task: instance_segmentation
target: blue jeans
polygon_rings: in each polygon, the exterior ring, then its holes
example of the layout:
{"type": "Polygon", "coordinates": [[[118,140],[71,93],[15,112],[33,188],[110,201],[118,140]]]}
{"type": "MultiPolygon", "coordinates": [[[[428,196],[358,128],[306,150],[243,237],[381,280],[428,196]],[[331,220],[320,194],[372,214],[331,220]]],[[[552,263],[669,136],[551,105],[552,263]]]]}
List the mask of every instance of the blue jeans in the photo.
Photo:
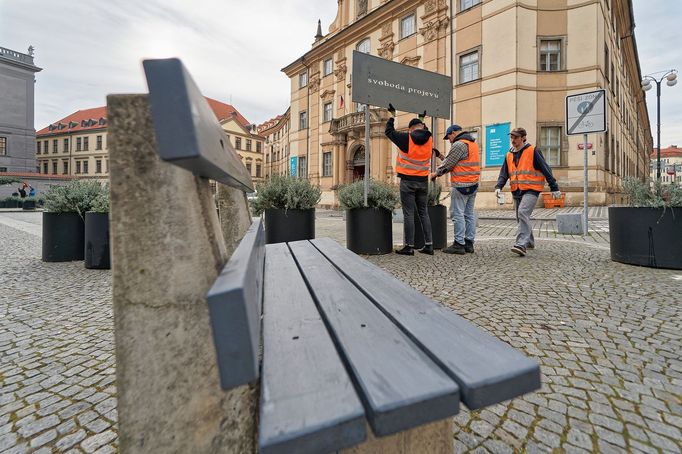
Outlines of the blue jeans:
{"type": "Polygon", "coordinates": [[[476,232],[476,221],[474,211],[474,207],[477,190],[470,195],[465,195],[453,187],[451,190],[451,218],[454,224],[455,242],[461,244],[465,244],[465,240],[474,241],[476,232]]]}

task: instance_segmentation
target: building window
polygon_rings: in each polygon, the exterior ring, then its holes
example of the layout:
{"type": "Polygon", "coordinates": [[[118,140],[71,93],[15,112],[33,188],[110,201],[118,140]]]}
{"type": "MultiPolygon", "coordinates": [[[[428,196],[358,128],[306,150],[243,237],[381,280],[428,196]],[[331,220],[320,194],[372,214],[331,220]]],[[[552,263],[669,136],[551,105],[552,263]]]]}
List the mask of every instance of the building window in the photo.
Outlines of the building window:
{"type": "Polygon", "coordinates": [[[95,173],[99,174],[102,173],[102,163],[101,159],[97,159],[99,160],[96,160],[96,168],[95,173]]]}
{"type": "Polygon", "coordinates": [[[460,56],[459,61],[460,61],[459,82],[462,83],[470,82],[479,78],[479,55],[478,51],[474,51],[460,56]]]}
{"type": "Polygon", "coordinates": [[[304,156],[299,156],[298,159],[298,177],[305,178],[307,178],[307,158],[304,156]]]}
{"type": "Polygon", "coordinates": [[[103,136],[99,135],[97,136],[96,137],[96,150],[101,150],[102,148],[102,137],[103,136]]]}
{"type": "Polygon", "coordinates": [[[552,166],[561,166],[561,127],[555,126],[549,127],[540,127],[540,147],[548,164],[552,166]]]}
{"type": "Polygon", "coordinates": [[[52,174],[55,174],[55,176],[58,172],[58,162],[56,161],[52,161],[52,174]]]}
{"type": "Polygon", "coordinates": [[[307,112],[305,111],[303,111],[299,113],[299,129],[305,129],[308,127],[307,116],[307,112]]]}
{"type": "MultiPolygon", "coordinates": [[[[53,154],[58,152],[58,141],[57,139],[53,139],[53,154]]],[[[46,171],[45,173],[47,173],[46,171]]]]}
{"type": "Polygon", "coordinates": [[[39,155],[40,155],[41,151],[41,142],[36,142],[36,146],[37,146],[36,150],[36,154],[39,155]]]}
{"type": "Polygon", "coordinates": [[[43,163],[43,174],[48,174],[48,163],[49,162],[45,161],[43,163]]]}
{"type": "Polygon", "coordinates": [[[7,155],[7,137],[0,137],[0,155],[7,155]]]}
{"type": "Polygon", "coordinates": [[[328,122],[332,120],[332,104],[333,103],[329,102],[324,104],[323,109],[323,122],[328,122]]]}
{"type": "Polygon", "coordinates": [[[416,33],[416,18],[415,14],[411,14],[401,19],[400,25],[400,39],[405,38],[412,35],[416,33]]]}
{"type": "Polygon", "coordinates": [[[252,170],[252,165],[251,161],[247,161],[249,162],[246,162],[246,167],[249,174],[251,174],[252,170]]]}
{"type": "Polygon", "coordinates": [[[69,140],[68,138],[64,138],[63,141],[63,150],[64,152],[68,152],[69,150],[69,140]]]}
{"type": "Polygon", "coordinates": [[[610,80],[609,69],[609,50],[607,45],[605,45],[604,52],[604,71],[606,80],[608,81],[610,80]]]}
{"type": "Polygon", "coordinates": [[[235,148],[237,149],[241,149],[241,139],[240,137],[236,137],[235,140],[235,148]]]}
{"type": "Polygon", "coordinates": [[[48,154],[49,150],[49,141],[47,140],[43,142],[43,152],[44,154],[48,154]]]}
{"type": "Polygon", "coordinates": [[[259,163],[257,163],[256,166],[256,177],[261,177],[262,167],[263,166],[259,163]]]}
{"type": "Polygon", "coordinates": [[[63,160],[63,173],[64,175],[68,175],[69,167],[69,161],[67,160],[63,160]]]}
{"type": "Polygon", "coordinates": [[[481,0],[460,0],[460,11],[468,9],[480,3],[481,0]]]}
{"type": "Polygon", "coordinates": [[[261,153],[262,149],[262,143],[258,141],[256,143],[256,151],[257,153],[261,153]]]}
{"type": "Polygon", "coordinates": [[[308,77],[307,72],[304,72],[299,74],[299,88],[302,88],[306,86],[308,82],[308,77]]]}
{"type": "Polygon", "coordinates": [[[84,174],[88,174],[89,172],[88,168],[89,164],[89,162],[88,160],[84,160],[82,164],[83,168],[83,172],[84,174]]]}
{"type": "Polygon", "coordinates": [[[106,159],[105,164],[105,169],[106,173],[109,173],[109,161],[110,160],[106,159]]]}
{"type": "Polygon", "coordinates": [[[75,161],[76,166],[75,170],[75,174],[80,174],[81,172],[81,161],[77,161],[79,160],[75,161]]]}
{"type": "Polygon", "coordinates": [[[323,76],[326,76],[332,74],[333,70],[333,61],[331,58],[324,60],[323,67],[323,76]]]}
{"type": "Polygon", "coordinates": [[[557,71],[561,70],[561,45],[562,41],[560,39],[544,40],[540,40],[540,71],[557,71]]]}
{"type": "Polygon", "coordinates": [[[84,137],[83,140],[83,149],[84,151],[88,151],[89,149],[89,137],[84,137]]]}
{"type": "Polygon", "coordinates": [[[332,153],[330,152],[326,152],[324,153],[323,154],[323,177],[328,177],[332,176],[332,153]]]}
{"type": "Polygon", "coordinates": [[[366,109],[366,105],[361,103],[355,103],[355,111],[358,112],[364,112],[366,109]]]}
{"type": "Polygon", "coordinates": [[[356,50],[360,52],[369,54],[370,52],[370,40],[369,38],[365,38],[357,44],[356,49],[356,50]]]}
{"type": "Polygon", "coordinates": [[[76,151],[81,151],[82,147],[82,140],[79,136],[77,139],[76,137],[76,151]]]}
{"type": "Polygon", "coordinates": [[[252,140],[250,139],[246,139],[246,151],[252,151],[252,140]]]}

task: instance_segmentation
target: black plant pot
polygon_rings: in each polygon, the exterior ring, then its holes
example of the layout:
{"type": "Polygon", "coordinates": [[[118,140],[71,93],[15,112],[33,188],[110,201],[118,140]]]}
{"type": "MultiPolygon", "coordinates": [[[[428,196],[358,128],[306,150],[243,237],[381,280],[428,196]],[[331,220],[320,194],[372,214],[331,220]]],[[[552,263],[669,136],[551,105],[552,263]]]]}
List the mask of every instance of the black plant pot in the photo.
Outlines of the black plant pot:
{"type": "Polygon", "coordinates": [[[298,209],[280,209],[272,208],[265,210],[265,232],[267,244],[311,239],[315,239],[315,208],[302,210],[298,209]]]}
{"type": "Polygon", "coordinates": [[[5,208],[6,206],[6,201],[2,200],[4,201],[0,201],[0,208],[5,208]]]}
{"type": "Polygon", "coordinates": [[[36,204],[35,200],[32,200],[28,201],[24,201],[23,204],[23,210],[35,210],[36,208],[36,204]]]}
{"type": "Polygon", "coordinates": [[[609,227],[611,260],[623,263],[658,268],[682,269],[682,208],[665,208],[627,207],[609,207],[609,227]]]}
{"type": "Polygon", "coordinates": [[[84,256],[84,223],[82,218],[76,213],[59,213],[43,212],[42,232],[42,260],[46,262],[59,262],[66,261],[83,260],[84,256]]]}
{"type": "Polygon", "coordinates": [[[393,249],[392,226],[392,212],[382,208],[354,208],[346,211],[346,234],[347,248],[357,254],[377,255],[391,253],[393,249]]]}
{"type": "Polygon", "coordinates": [[[84,264],[87,269],[111,269],[110,260],[109,225],[109,213],[86,212],[85,217],[84,254],[85,258],[84,264]]]}
{"type": "Polygon", "coordinates": [[[7,200],[6,203],[5,207],[8,208],[16,208],[19,206],[19,202],[16,200],[7,200]]]}
{"type": "MultiPolygon", "coordinates": [[[[444,249],[447,245],[447,207],[443,205],[437,205],[433,206],[429,205],[427,208],[432,230],[432,240],[434,249],[444,249]]],[[[415,248],[419,249],[423,247],[425,243],[423,232],[419,218],[415,211],[415,248]]]]}

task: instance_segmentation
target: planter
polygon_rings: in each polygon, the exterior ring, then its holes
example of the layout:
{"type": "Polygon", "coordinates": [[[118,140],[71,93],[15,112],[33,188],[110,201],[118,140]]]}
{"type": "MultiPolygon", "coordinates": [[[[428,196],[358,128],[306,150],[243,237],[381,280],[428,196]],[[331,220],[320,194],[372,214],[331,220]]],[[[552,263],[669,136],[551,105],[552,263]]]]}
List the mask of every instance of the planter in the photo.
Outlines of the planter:
{"type": "MultiPolygon", "coordinates": [[[[435,249],[442,249],[447,247],[447,207],[443,205],[429,205],[427,208],[431,224],[433,247],[435,249]]],[[[416,213],[415,214],[415,248],[419,249],[423,247],[425,243],[422,227],[420,222],[416,213]]]]}
{"type": "Polygon", "coordinates": [[[315,208],[302,210],[298,209],[281,209],[271,208],[265,210],[265,235],[267,244],[311,239],[315,239],[315,208]]]}
{"type": "Polygon", "coordinates": [[[23,210],[35,210],[36,208],[36,204],[35,200],[32,200],[28,201],[24,201],[23,204],[23,210]]]}
{"type": "Polygon", "coordinates": [[[623,207],[609,207],[609,228],[611,259],[618,262],[649,267],[661,268],[682,269],[682,207],[669,208],[623,207]]]}
{"type": "Polygon", "coordinates": [[[86,269],[110,269],[109,219],[109,213],[87,212],[85,216],[84,247],[84,264],[86,269]]]}
{"type": "Polygon", "coordinates": [[[391,253],[393,249],[392,226],[392,215],[391,211],[380,208],[355,208],[350,210],[346,210],[346,236],[347,248],[357,254],[377,255],[391,253]]]}
{"type": "Polygon", "coordinates": [[[18,208],[19,206],[19,201],[17,200],[7,200],[5,203],[5,207],[8,208],[18,208]]]}
{"type": "Polygon", "coordinates": [[[42,233],[42,260],[48,262],[59,262],[66,261],[83,260],[84,256],[84,223],[82,218],[76,213],[61,213],[43,212],[42,233]]]}
{"type": "Polygon", "coordinates": [[[6,206],[6,201],[2,200],[4,201],[0,201],[0,209],[3,208],[7,207],[6,206]]]}

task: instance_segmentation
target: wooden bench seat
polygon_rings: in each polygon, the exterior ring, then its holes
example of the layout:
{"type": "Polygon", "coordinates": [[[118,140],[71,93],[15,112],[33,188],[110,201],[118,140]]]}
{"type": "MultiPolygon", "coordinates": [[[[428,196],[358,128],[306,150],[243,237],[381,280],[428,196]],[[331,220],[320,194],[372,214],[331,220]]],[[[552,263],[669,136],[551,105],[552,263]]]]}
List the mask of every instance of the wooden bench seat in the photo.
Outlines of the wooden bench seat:
{"type": "Polygon", "coordinates": [[[380,438],[458,414],[460,398],[470,409],[477,409],[521,395],[540,387],[539,366],[536,362],[398,280],[391,275],[327,238],[267,245],[261,257],[262,224],[256,221],[223,271],[208,295],[222,382],[233,386],[253,380],[242,373],[243,369],[258,372],[259,359],[252,344],[230,338],[235,336],[251,339],[240,327],[255,329],[247,314],[251,311],[234,307],[260,304],[258,293],[245,289],[254,285],[245,276],[251,275],[259,283],[253,264],[245,266],[248,247],[263,265],[262,283],[263,339],[259,439],[260,450],[265,453],[320,452],[338,450],[355,445],[366,439],[366,421],[374,435],[380,438]]]}

